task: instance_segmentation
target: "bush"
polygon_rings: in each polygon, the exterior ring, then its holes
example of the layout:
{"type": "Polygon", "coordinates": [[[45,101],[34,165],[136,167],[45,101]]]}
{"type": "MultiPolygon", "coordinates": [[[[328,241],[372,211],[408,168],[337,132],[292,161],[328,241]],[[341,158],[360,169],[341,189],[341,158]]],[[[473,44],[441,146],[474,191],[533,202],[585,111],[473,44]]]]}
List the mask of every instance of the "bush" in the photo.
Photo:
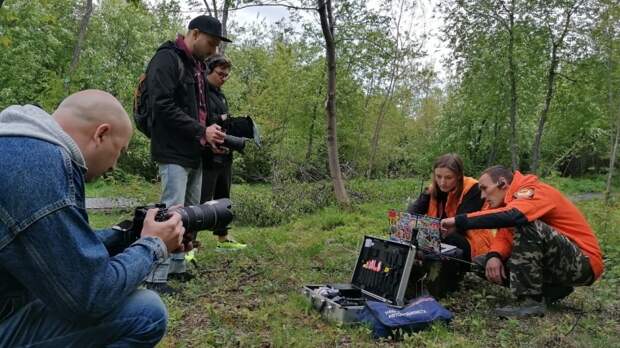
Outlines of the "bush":
{"type": "Polygon", "coordinates": [[[601,193],[605,191],[606,183],[606,177],[602,175],[586,177],[582,177],[577,180],[573,178],[561,177],[556,173],[552,173],[552,175],[540,178],[541,180],[555,187],[567,195],[585,193],[601,193]]]}
{"type": "Polygon", "coordinates": [[[334,203],[331,184],[323,182],[319,183],[294,183],[290,182],[272,186],[260,185],[233,185],[231,197],[235,214],[235,221],[241,224],[246,224],[258,226],[271,226],[287,222],[301,215],[311,213],[319,209],[334,203]]]}
{"type": "Polygon", "coordinates": [[[152,181],[156,179],[158,172],[156,163],[151,160],[150,153],[150,140],[140,133],[136,131],[129,146],[128,150],[119,160],[118,168],[123,171],[132,174],[141,176],[147,180],[152,181]]]}
{"type": "MultiPolygon", "coordinates": [[[[312,213],[318,210],[336,203],[331,181],[325,181],[310,183],[289,181],[274,185],[233,185],[231,197],[235,214],[235,222],[245,225],[266,226],[272,226],[287,222],[302,215],[312,213]]],[[[417,198],[422,181],[415,179],[400,179],[396,180],[353,180],[346,185],[354,204],[358,204],[370,202],[385,203],[391,203],[397,208],[406,208],[408,198],[413,199],[417,198]]]]}
{"type": "Polygon", "coordinates": [[[233,187],[231,194],[231,199],[233,203],[233,210],[235,214],[235,222],[244,225],[270,226],[279,224],[284,218],[284,214],[276,207],[271,190],[265,186],[257,185],[238,185],[233,187]]]}
{"type": "Polygon", "coordinates": [[[347,188],[350,193],[352,198],[355,203],[377,202],[398,204],[398,207],[406,207],[408,199],[417,199],[422,187],[428,185],[427,181],[415,178],[409,178],[407,179],[371,180],[357,179],[348,181],[347,188]]]}

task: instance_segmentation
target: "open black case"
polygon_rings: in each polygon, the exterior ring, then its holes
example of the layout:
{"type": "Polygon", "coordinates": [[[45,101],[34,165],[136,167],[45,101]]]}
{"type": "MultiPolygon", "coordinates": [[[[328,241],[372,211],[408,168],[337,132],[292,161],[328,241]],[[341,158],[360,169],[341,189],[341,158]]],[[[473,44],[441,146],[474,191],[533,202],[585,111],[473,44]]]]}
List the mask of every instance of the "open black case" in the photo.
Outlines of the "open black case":
{"type": "Polygon", "coordinates": [[[303,294],[310,300],[312,307],[319,311],[325,319],[338,323],[354,323],[358,321],[358,314],[364,307],[366,300],[380,301],[397,306],[404,306],[408,282],[414,261],[416,248],[412,244],[369,236],[364,236],[359,254],[353,273],[351,283],[339,284],[306,285],[303,289],[303,294]]]}

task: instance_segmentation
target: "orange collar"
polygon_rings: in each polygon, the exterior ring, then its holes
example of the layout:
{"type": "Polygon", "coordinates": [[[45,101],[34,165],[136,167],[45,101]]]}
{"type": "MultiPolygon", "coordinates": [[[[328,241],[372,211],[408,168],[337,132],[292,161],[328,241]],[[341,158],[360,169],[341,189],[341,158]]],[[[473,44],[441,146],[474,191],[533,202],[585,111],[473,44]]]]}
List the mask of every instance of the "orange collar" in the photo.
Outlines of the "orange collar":
{"type": "MultiPolygon", "coordinates": [[[[469,177],[463,177],[463,189],[460,196],[456,197],[454,190],[448,193],[448,196],[445,205],[444,210],[446,217],[452,217],[456,216],[456,212],[458,208],[462,202],[463,198],[469,191],[472,187],[478,183],[476,179],[469,177]]],[[[441,213],[438,204],[439,202],[431,195],[427,215],[435,217],[440,217],[441,213]]]]}

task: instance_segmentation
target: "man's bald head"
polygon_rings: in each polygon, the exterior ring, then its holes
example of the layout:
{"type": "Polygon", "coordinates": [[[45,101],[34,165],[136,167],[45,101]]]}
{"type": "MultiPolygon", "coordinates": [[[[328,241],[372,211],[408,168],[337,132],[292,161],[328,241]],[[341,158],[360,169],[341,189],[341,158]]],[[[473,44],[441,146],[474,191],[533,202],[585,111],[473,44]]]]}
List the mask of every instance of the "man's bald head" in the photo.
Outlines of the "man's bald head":
{"type": "Polygon", "coordinates": [[[118,100],[109,93],[98,90],[86,90],[75,93],[64,99],[53,114],[54,118],[67,134],[71,136],[80,149],[88,167],[87,180],[92,179],[112,169],[115,165],[122,150],[127,148],[132,132],[132,125],[128,115],[118,100]]]}
{"type": "Polygon", "coordinates": [[[69,123],[73,125],[77,123],[81,126],[91,126],[103,123],[117,124],[123,130],[131,130],[131,123],[128,115],[121,104],[115,97],[108,93],[100,90],[85,90],[73,94],[62,101],[53,115],[58,122],[63,126],[63,123],[69,123]]]}

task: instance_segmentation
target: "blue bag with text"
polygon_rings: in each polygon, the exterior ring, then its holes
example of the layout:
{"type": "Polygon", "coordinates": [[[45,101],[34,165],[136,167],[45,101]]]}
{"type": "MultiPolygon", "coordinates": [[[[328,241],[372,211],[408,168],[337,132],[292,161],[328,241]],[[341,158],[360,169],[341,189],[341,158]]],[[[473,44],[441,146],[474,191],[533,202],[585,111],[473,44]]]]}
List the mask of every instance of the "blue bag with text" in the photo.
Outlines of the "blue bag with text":
{"type": "Polygon", "coordinates": [[[361,322],[369,325],[373,332],[374,338],[382,338],[399,335],[397,330],[401,329],[403,333],[408,332],[414,332],[422,330],[429,326],[435,322],[442,322],[447,323],[453,318],[453,314],[445,308],[431,296],[423,296],[414,300],[406,306],[401,308],[389,305],[383,302],[367,301],[365,308],[360,314],[359,318],[361,322]]]}

